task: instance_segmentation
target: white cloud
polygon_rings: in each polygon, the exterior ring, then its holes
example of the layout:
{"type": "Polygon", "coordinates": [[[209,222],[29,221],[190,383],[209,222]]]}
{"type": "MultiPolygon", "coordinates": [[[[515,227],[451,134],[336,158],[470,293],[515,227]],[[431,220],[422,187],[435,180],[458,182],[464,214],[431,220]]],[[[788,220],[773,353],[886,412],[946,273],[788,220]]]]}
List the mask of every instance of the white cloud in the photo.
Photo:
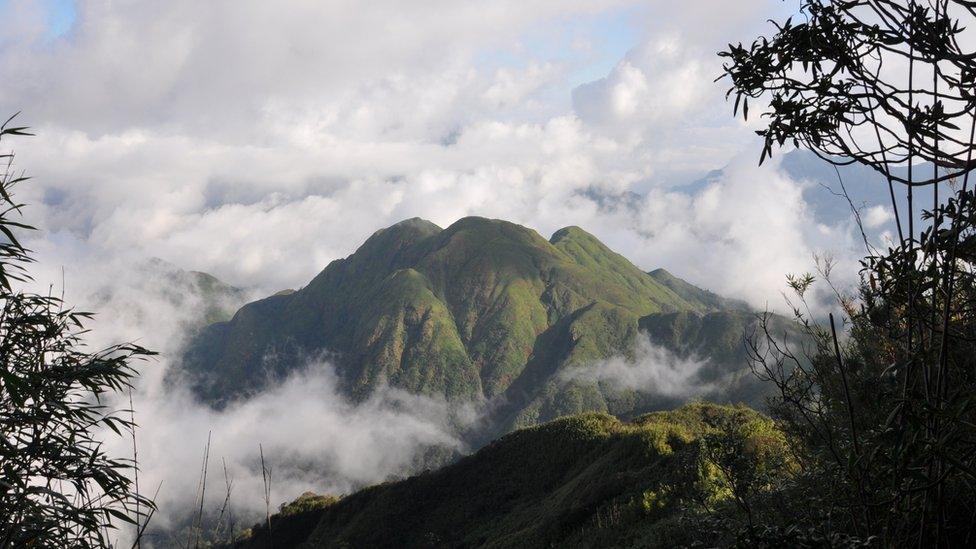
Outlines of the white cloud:
{"type": "Polygon", "coordinates": [[[890,209],[883,205],[876,205],[867,208],[862,217],[865,227],[871,229],[876,229],[894,220],[894,216],[890,209]]]}
{"type": "Polygon", "coordinates": [[[710,389],[710,384],[701,382],[698,375],[707,362],[690,357],[683,358],[662,347],[653,344],[645,333],[637,338],[633,356],[616,356],[563,372],[563,380],[576,380],[607,383],[616,390],[634,390],[661,396],[687,398],[702,394],[710,389]]]}
{"type": "MultiPolygon", "coordinates": [[[[566,225],[580,225],[646,270],[661,267],[722,294],[780,308],[784,274],[809,269],[812,252],[832,248],[836,257],[853,262],[850,226],[821,226],[806,209],[800,185],[777,172],[775,163],[756,168],[759,143],[748,127],[731,119],[714,52],[728,42],[748,38],[782,3],[769,0],[683,3],[653,2],[632,19],[641,40],[604,77],[572,91],[568,83],[575,59],[554,59],[533,50],[531,31],[610,12],[631,1],[457,2],[258,2],[177,0],[170,2],[79,2],[77,24],[69,34],[52,42],[43,38],[43,19],[29,2],[9,2],[5,23],[17,32],[0,40],[0,108],[23,111],[39,136],[16,141],[18,164],[36,178],[18,190],[30,221],[43,229],[29,244],[39,252],[38,284],[66,281],[69,301],[82,305],[107,282],[116,286],[116,299],[102,307],[93,332],[94,344],[133,339],[167,354],[160,365],[148,370],[138,396],[146,484],[166,478],[162,499],[171,507],[193,489],[207,430],[214,431],[214,457],[225,456],[239,481],[241,499],[260,500],[254,459],[258,441],[281,459],[314,461],[321,478],[281,478],[276,504],[310,487],[339,491],[403,471],[414,453],[429,444],[456,446],[443,405],[387,391],[360,407],[340,399],[327,366],[240,407],[220,414],[160,391],[161,379],[194,307],[178,309],[151,292],[134,265],[155,255],[186,269],[204,270],[261,295],[304,284],[331,261],[349,254],[375,230],[416,215],[446,226],[466,214],[504,218],[550,233],[566,225]],[[671,188],[673,184],[731,163],[724,176],[691,195],[671,188]],[[502,51],[501,62],[484,62],[485,55],[502,51]]],[[[630,379],[679,390],[683,379],[665,370],[630,379]]]]}
{"type": "MultiPolygon", "coordinates": [[[[330,365],[318,364],[251,400],[218,412],[196,403],[186,393],[159,393],[147,387],[136,398],[141,487],[151,489],[163,482],[156,504],[161,508],[152,525],[164,529],[186,518],[197,489],[205,446],[210,436],[210,486],[205,504],[206,512],[218,510],[226,494],[221,477],[223,464],[234,481],[231,503],[242,520],[254,521],[263,514],[264,501],[260,457],[261,448],[273,475],[271,501],[274,508],[309,490],[337,495],[350,493],[359,488],[418,471],[423,453],[428,449],[465,450],[452,425],[451,409],[443,402],[391,389],[380,389],[363,403],[352,403],[340,394],[330,365]]],[[[127,440],[115,439],[116,451],[124,455],[131,452],[127,440]]]]}
{"type": "Polygon", "coordinates": [[[634,50],[612,70],[607,77],[581,86],[572,92],[575,110],[584,121],[614,132],[627,131],[660,131],[662,125],[669,129],[685,119],[689,112],[702,110],[700,103],[715,96],[713,86],[702,85],[710,79],[705,67],[714,68],[713,64],[705,65],[697,58],[696,53],[685,48],[674,38],[662,38],[634,50]]]}
{"type": "MultiPolygon", "coordinates": [[[[69,278],[86,276],[67,259],[77,256],[155,256],[267,292],[302,285],[330,261],[348,254],[374,230],[408,217],[422,216],[444,225],[471,214],[511,219],[548,233],[569,223],[584,226],[648,269],[663,266],[716,290],[765,301],[778,287],[783,267],[805,257],[824,240],[805,228],[794,196],[770,199],[761,211],[749,197],[750,185],[721,184],[720,199],[696,196],[692,220],[736,229],[723,235],[674,216],[665,228],[663,216],[686,199],[661,187],[727,164],[739,151],[759,148],[748,129],[731,119],[721,85],[711,82],[721,65],[714,52],[779,4],[760,0],[734,9],[713,0],[680,8],[658,1],[632,16],[643,38],[604,78],[576,89],[573,113],[558,106],[570,93],[564,80],[573,60],[536,57],[525,34],[542,25],[558,26],[570,18],[609,12],[628,2],[542,2],[528,6],[501,0],[475,8],[452,2],[415,5],[376,3],[351,11],[344,3],[294,2],[274,5],[247,2],[79,3],[76,28],[53,43],[40,42],[38,28],[0,46],[0,66],[9,76],[0,88],[0,105],[21,105],[39,137],[18,142],[20,161],[37,179],[22,190],[33,221],[47,231],[42,261],[67,268],[69,278]],[[770,262],[747,290],[698,257],[720,257],[735,265],[764,248],[787,252],[789,259],[770,262]],[[647,193],[638,203],[612,211],[592,200],[592,191],[606,194],[647,193]],[[747,232],[767,216],[782,226],[783,243],[766,244],[747,232]],[[483,53],[502,50],[520,62],[485,65],[478,60],[483,53]],[[707,21],[710,33],[689,32],[689,18],[707,21]]],[[[749,174],[773,193],[790,191],[768,170],[749,174]]],[[[17,17],[37,19],[26,6],[17,17]]]]}
{"type": "Polygon", "coordinates": [[[541,88],[551,83],[558,72],[558,67],[551,63],[540,64],[531,63],[525,70],[517,70],[503,67],[497,70],[491,83],[481,96],[491,105],[499,107],[517,106],[529,100],[530,96],[541,88]]]}

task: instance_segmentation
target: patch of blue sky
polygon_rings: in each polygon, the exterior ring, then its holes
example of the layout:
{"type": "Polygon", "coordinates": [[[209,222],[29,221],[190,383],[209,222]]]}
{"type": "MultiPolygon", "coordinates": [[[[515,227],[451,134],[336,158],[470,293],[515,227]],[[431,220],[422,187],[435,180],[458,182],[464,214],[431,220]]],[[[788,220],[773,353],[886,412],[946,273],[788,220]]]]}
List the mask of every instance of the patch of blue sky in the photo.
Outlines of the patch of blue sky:
{"type": "Polygon", "coordinates": [[[639,22],[642,18],[636,16],[637,6],[609,10],[595,14],[579,15],[549,20],[530,27],[513,46],[483,51],[478,55],[476,62],[481,68],[494,69],[503,67],[522,68],[531,63],[557,63],[566,69],[565,87],[571,88],[604,77],[643,38],[639,22]]]}
{"type": "MultiPolygon", "coordinates": [[[[69,33],[77,18],[77,8],[75,0],[35,0],[37,6],[43,14],[45,23],[45,32],[43,36],[44,40],[53,40],[69,33]]],[[[4,14],[14,7],[12,0],[0,0],[0,17],[5,19],[4,14]]]]}
{"type": "Polygon", "coordinates": [[[77,18],[77,12],[75,0],[43,0],[47,4],[48,16],[48,28],[49,34],[52,38],[65,35],[71,30],[77,18]]]}
{"type": "Polygon", "coordinates": [[[584,19],[580,18],[569,23],[568,29],[572,37],[571,45],[579,49],[581,44],[585,44],[588,50],[569,76],[569,82],[572,87],[605,77],[615,65],[621,61],[629,51],[638,45],[641,40],[645,38],[643,30],[638,22],[645,19],[637,16],[638,7],[629,7],[601,14],[595,17],[584,19]]]}

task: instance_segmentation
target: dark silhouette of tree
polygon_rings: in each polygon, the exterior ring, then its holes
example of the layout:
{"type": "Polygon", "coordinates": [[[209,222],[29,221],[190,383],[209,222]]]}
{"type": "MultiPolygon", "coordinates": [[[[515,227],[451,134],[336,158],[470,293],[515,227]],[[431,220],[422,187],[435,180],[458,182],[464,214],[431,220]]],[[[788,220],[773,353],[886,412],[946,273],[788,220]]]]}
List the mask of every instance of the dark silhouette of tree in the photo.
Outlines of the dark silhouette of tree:
{"type": "MultiPolygon", "coordinates": [[[[31,253],[20,241],[21,234],[32,229],[18,220],[22,205],[13,200],[14,187],[28,178],[13,172],[13,154],[5,154],[6,170],[0,177],[0,365],[0,547],[109,547],[112,524],[130,523],[138,532],[154,509],[153,502],[138,493],[130,476],[137,464],[131,459],[114,457],[106,453],[98,434],[106,428],[121,436],[135,428],[129,410],[110,410],[105,397],[128,390],[135,373],[132,362],[154,354],[133,344],[115,346],[93,353],[86,351],[83,342],[84,324],[92,315],[67,309],[60,297],[24,292],[17,287],[30,280],[31,253]]],[[[27,134],[24,127],[9,127],[10,120],[0,128],[0,138],[27,134]]]]}
{"type": "MultiPolygon", "coordinates": [[[[814,278],[797,277],[790,280],[801,300],[795,314],[818,343],[810,356],[781,344],[768,331],[751,341],[757,372],[780,389],[772,408],[805,459],[807,488],[798,481],[799,500],[816,503],[806,519],[891,546],[972,546],[976,511],[976,283],[976,200],[970,187],[976,127],[976,52],[971,27],[976,26],[976,2],[957,0],[906,1],[864,0],[845,1],[803,0],[799,16],[776,25],[775,35],[756,39],[750,46],[732,45],[722,53],[735,111],[748,117],[750,100],[764,102],[761,163],[780,145],[807,148],[834,165],[861,163],[886,176],[900,241],[884,252],[871,250],[862,263],[862,282],[855,300],[836,292],[845,319],[817,325],[801,302],[814,278]],[[907,211],[899,212],[897,194],[906,195],[907,211]],[[923,210],[923,226],[917,228],[915,210],[923,210]],[[923,207],[919,203],[922,191],[932,194],[923,207]]],[[[829,282],[829,264],[820,273],[829,282]]]]}

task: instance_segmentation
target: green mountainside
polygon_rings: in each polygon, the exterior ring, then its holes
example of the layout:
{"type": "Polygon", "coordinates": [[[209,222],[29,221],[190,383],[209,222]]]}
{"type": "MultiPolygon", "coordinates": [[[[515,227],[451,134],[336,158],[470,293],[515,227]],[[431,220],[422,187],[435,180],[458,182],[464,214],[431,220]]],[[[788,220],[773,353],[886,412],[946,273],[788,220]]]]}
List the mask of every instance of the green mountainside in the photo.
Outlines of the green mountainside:
{"type": "Polygon", "coordinates": [[[683,520],[709,513],[734,512],[732,481],[738,482],[736,495],[750,497],[742,482],[786,474],[790,469],[784,439],[766,418],[748,408],[695,403],[673,411],[648,414],[625,424],[610,415],[595,413],[572,416],[510,434],[447,467],[403,480],[374,486],[340,499],[306,494],[271,518],[271,534],[265,523],[254,528],[234,546],[241,549],[305,547],[663,547],[720,542],[722,535],[687,527],[683,520]]]}
{"type": "Polygon", "coordinates": [[[565,374],[611,357],[633,357],[641,332],[681,355],[709,359],[702,372],[708,382],[721,380],[706,397],[723,402],[752,397],[756,387],[727,388],[747,370],[741,337],[755,316],[745,305],[702,290],[660,269],[649,275],[578,227],[561,228],[548,241],[531,229],[503,221],[469,217],[443,229],[423,219],[410,219],[374,233],[352,256],[332,262],[303,289],[247,304],[228,321],[209,325],[187,346],[182,371],[198,396],[218,407],[236,398],[247,397],[319,356],[334,363],[344,391],[359,399],[381,383],[454,401],[496,401],[494,434],[579,412],[596,411],[627,417],[687,400],[687,395],[662,395],[652,387],[622,389],[606,382],[577,379],[565,374]]]}

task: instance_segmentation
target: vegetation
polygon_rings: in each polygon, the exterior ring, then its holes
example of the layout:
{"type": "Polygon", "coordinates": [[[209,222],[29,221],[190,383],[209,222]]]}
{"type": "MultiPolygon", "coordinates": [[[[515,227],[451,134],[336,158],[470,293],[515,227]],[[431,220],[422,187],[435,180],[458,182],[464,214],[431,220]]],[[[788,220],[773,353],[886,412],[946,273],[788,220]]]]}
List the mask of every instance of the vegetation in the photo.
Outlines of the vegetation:
{"type": "MultiPolygon", "coordinates": [[[[31,261],[31,252],[20,243],[29,227],[17,220],[22,206],[13,200],[13,188],[27,179],[14,173],[12,153],[4,155],[8,166],[0,179],[0,231],[4,235],[0,240],[0,547],[109,547],[113,524],[129,523],[137,530],[142,529],[155,508],[150,500],[140,494],[132,476],[137,464],[132,460],[109,455],[102,446],[99,430],[110,430],[119,436],[135,427],[128,410],[112,411],[105,400],[112,393],[125,393],[135,373],[132,363],[153,353],[134,345],[120,345],[92,353],[83,350],[83,323],[92,315],[67,309],[59,296],[33,294],[17,288],[31,279],[27,269],[31,261]]],[[[2,126],[0,137],[26,134],[24,128],[2,126]]]]}
{"type": "Polygon", "coordinates": [[[260,527],[234,546],[240,548],[308,546],[323,547],[424,547],[435,546],[504,547],[664,547],[711,544],[730,539],[730,532],[688,528],[689,520],[705,515],[730,521],[743,520],[744,511],[769,507],[769,486],[792,473],[794,467],[783,436],[766,417],[746,408],[697,403],[673,411],[648,414],[626,424],[609,415],[593,413],[563,418],[544,425],[517,431],[448,467],[402,481],[375,486],[335,501],[331,500],[313,513],[272,516],[273,536],[260,527]]]}
{"type": "MultiPolygon", "coordinates": [[[[976,202],[969,180],[976,146],[976,52],[966,49],[965,29],[976,22],[973,2],[937,0],[933,2],[856,1],[836,2],[805,0],[803,22],[784,22],[772,38],[760,38],[749,47],[733,46],[723,54],[737,104],[747,116],[749,98],[769,99],[761,160],[785,142],[810,149],[833,163],[860,163],[885,176],[898,224],[898,241],[884,252],[870,248],[862,270],[862,284],[854,297],[835,292],[844,321],[813,324],[805,299],[815,278],[810,274],[789,279],[798,296],[796,315],[817,343],[810,361],[799,361],[800,352],[761,336],[753,341],[758,373],[779,388],[772,409],[799,457],[800,480],[781,489],[792,512],[789,518],[765,517],[770,540],[788,530],[851,545],[958,547],[973,545],[976,492],[976,379],[973,314],[976,202]],[[922,227],[915,225],[918,192],[931,192],[922,227]],[[895,193],[907,194],[907,211],[899,211],[895,193]],[[928,162],[930,171],[922,172],[918,163],[928,162]]],[[[830,284],[830,263],[821,264],[820,276],[830,284]]],[[[756,543],[762,536],[752,531],[749,540],[756,543]]]]}

